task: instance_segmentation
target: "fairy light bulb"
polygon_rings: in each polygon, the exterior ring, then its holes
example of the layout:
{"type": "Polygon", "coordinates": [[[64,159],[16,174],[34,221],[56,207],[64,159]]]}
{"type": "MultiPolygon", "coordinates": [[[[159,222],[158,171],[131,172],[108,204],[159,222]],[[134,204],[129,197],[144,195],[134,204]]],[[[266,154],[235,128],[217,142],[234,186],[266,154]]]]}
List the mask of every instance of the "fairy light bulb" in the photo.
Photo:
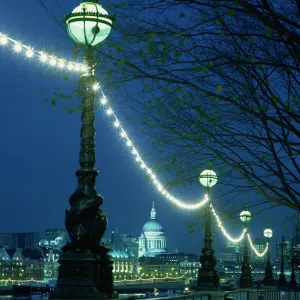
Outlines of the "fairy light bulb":
{"type": "Polygon", "coordinates": [[[40,55],[40,59],[42,62],[46,62],[48,58],[46,54],[45,53],[41,53],[40,55]]]}
{"type": "Polygon", "coordinates": [[[56,59],[53,57],[51,57],[50,60],[50,64],[51,66],[55,66],[56,64],[56,59]]]}
{"type": "Polygon", "coordinates": [[[1,35],[0,38],[0,44],[5,45],[8,43],[8,39],[5,35],[1,35]]]}
{"type": "Polygon", "coordinates": [[[74,69],[73,63],[69,63],[67,68],[68,68],[69,71],[75,70],[74,69]]]}
{"type": "Polygon", "coordinates": [[[100,83],[95,83],[92,87],[94,91],[98,91],[100,87],[99,84],[100,83]]]}
{"type": "Polygon", "coordinates": [[[64,61],[61,60],[61,62],[60,60],[58,64],[59,68],[63,68],[65,65],[64,61]]]}
{"type": "Polygon", "coordinates": [[[114,127],[118,128],[119,126],[120,128],[120,122],[119,121],[115,121],[114,123],[114,127]]]}
{"type": "Polygon", "coordinates": [[[107,109],[106,114],[108,115],[112,115],[113,113],[113,111],[111,107],[107,109]]]}
{"type": "Polygon", "coordinates": [[[104,97],[102,97],[100,101],[100,102],[102,105],[106,105],[108,102],[108,100],[104,97]]]}
{"type": "Polygon", "coordinates": [[[76,72],[77,70],[77,72],[80,71],[81,68],[79,64],[75,64],[74,68],[76,72]]]}
{"type": "Polygon", "coordinates": [[[28,49],[26,52],[26,56],[29,58],[33,57],[34,53],[35,52],[31,49],[28,49]]]}
{"type": "Polygon", "coordinates": [[[20,52],[22,49],[22,45],[18,42],[14,44],[14,48],[15,52],[20,52]]]}

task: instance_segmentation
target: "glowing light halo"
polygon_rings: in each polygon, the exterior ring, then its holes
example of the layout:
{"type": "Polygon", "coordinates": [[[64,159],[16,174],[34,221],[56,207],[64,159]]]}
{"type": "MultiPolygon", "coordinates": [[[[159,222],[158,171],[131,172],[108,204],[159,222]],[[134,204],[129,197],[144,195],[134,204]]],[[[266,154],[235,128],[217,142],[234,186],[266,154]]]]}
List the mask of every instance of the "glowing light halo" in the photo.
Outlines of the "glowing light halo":
{"type": "Polygon", "coordinates": [[[82,73],[86,71],[86,66],[83,64],[65,60],[56,56],[49,54],[45,53],[42,51],[35,50],[31,47],[23,44],[20,42],[9,37],[1,32],[0,33],[0,45],[4,47],[10,47],[13,51],[19,54],[24,54],[27,58],[36,60],[43,63],[48,65],[53,68],[55,67],[58,70],[63,70],[72,72],[77,73],[82,73]]]}
{"type": "Polygon", "coordinates": [[[116,280],[114,281],[115,283],[126,282],[124,281],[129,282],[143,281],[156,280],[163,280],[168,279],[172,280],[176,279],[180,279],[184,278],[185,275],[181,275],[183,276],[175,277],[167,277],[169,276],[163,277],[159,277],[143,278],[130,279],[116,280]]]}
{"type": "Polygon", "coordinates": [[[230,235],[226,230],[222,224],[221,220],[220,219],[212,205],[211,203],[210,206],[210,207],[213,214],[217,222],[218,227],[220,228],[223,234],[229,241],[234,242],[239,242],[243,239],[246,232],[246,229],[243,230],[241,234],[238,238],[234,238],[230,236],[230,235]]]}
{"type": "Polygon", "coordinates": [[[247,238],[248,236],[249,243],[252,249],[258,257],[263,257],[266,253],[268,250],[269,244],[267,241],[265,249],[263,252],[258,252],[256,248],[255,248],[253,244],[249,233],[247,233],[247,238]]]}

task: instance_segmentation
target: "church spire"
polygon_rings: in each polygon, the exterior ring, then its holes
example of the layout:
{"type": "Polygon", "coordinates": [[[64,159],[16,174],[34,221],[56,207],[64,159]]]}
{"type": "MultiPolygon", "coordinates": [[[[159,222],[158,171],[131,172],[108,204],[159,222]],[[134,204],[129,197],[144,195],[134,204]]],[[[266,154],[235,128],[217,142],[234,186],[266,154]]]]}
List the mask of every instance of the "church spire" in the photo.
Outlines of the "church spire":
{"type": "Polygon", "coordinates": [[[154,202],[152,202],[152,207],[150,217],[150,219],[155,219],[156,215],[155,207],[154,206],[154,202]]]}

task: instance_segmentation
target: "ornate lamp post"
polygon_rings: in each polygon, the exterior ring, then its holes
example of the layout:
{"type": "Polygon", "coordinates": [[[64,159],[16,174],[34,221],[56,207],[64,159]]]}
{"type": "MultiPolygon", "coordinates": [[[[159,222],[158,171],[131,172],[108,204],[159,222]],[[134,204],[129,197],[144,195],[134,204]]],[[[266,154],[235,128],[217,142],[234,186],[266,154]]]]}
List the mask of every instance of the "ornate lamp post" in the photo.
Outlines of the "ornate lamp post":
{"type": "Polygon", "coordinates": [[[282,287],[287,285],[287,282],[285,277],[284,264],[284,247],[286,244],[284,241],[284,237],[282,237],[282,240],[280,246],[281,244],[281,266],[279,278],[278,283],[277,281],[278,286],[280,286],[282,287]]]}
{"type": "Polygon", "coordinates": [[[294,247],[295,247],[294,243],[292,243],[291,256],[291,275],[289,285],[292,287],[296,287],[297,285],[295,270],[295,254],[294,247]]]}
{"type": "Polygon", "coordinates": [[[63,253],[59,260],[60,264],[56,290],[49,297],[53,299],[93,299],[112,298],[113,289],[112,266],[108,248],[99,244],[107,226],[107,218],[100,208],[104,199],[98,194],[95,188],[95,183],[98,172],[95,168],[95,143],[94,139],[95,133],[94,123],[95,117],[94,113],[95,95],[94,87],[96,82],[95,70],[96,64],[93,53],[94,46],[104,41],[109,35],[111,31],[113,20],[97,1],[88,1],[80,3],[65,19],[68,33],[72,40],[81,45],[83,49],[83,57],[86,68],[85,73],[80,76],[80,82],[82,93],[81,136],[81,143],[79,159],[80,167],[76,172],[78,180],[78,186],[69,199],[70,209],[66,210],[65,223],[71,242],[66,244],[62,249],[63,253]]]}
{"type": "MultiPolygon", "coordinates": [[[[201,266],[198,273],[197,286],[197,290],[217,290],[220,286],[220,278],[218,273],[216,269],[216,259],[214,255],[215,252],[212,246],[213,239],[212,241],[211,222],[211,214],[210,203],[207,201],[205,209],[205,230],[204,247],[201,252],[200,259],[201,266]]],[[[205,170],[199,175],[199,180],[202,185],[206,187],[206,191],[209,197],[210,192],[210,188],[216,184],[218,178],[215,172],[211,170],[205,170]]]]}
{"type": "Polygon", "coordinates": [[[270,261],[270,239],[272,236],[272,231],[268,226],[268,228],[264,230],[264,235],[266,238],[266,239],[268,246],[266,261],[265,272],[265,276],[263,282],[264,286],[275,286],[275,282],[273,277],[272,268],[270,261]]]}
{"type": "Polygon", "coordinates": [[[244,225],[246,232],[244,238],[244,245],[243,260],[241,269],[242,273],[239,281],[240,287],[241,288],[252,288],[254,287],[253,283],[253,279],[251,273],[251,267],[249,262],[248,245],[247,228],[248,224],[251,219],[251,213],[248,211],[242,211],[240,214],[240,219],[244,224],[244,225]]]}

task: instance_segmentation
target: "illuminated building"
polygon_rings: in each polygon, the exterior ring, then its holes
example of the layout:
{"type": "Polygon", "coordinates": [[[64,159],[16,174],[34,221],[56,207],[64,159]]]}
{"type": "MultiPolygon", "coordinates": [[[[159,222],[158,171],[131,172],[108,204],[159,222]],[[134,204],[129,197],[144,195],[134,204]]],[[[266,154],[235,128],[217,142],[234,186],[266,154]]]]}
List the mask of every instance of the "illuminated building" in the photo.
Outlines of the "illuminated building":
{"type": "Polygon", "coordinates": [[[40,247],[44,247],[48,249],[54,249],[59,250],[65,245],[68,240],[68,234],[66,230],[66,229],[59,228],[55,228],[53,229],[46,229],[45,232],[45,238],[39,241],[39,245],[40,247]]]}
{"type": "MultiPolygon", "coordinates": [[[[291,241],[285,241],[284,244],[283,251],[284,261],[284,265],[285,271],[290,270],[291,254],[291,249],[292,249],[291,245],[291,241]]],[[[277,242],[276,245],[276,261],[277,265],[280,265],[281,261],[281,242],[277,242]]]]}
{"type": "Polygon", "coordinates": [[[68,239],[68,234],[65,228],[53,228],[51,229],[45,229],[45,239],[49,241],[54,240],[58,238],[61,238],[65,240],[68,239]]]}
{"type": "Polygon", "coordinates": [[[0,250],[0,282],[4,285],[11,285],[15,281],[44,281],[44,257],[42,249],[35,248],[37,249],[22,248],[10,249],[3,246],[0,250]]]}
{"type": "Polygon", "coordinates": [[[167,249],[166,240],[166,236],[164,230],[162,226],[156,219],[156,213],[154,205],[154,201],[153,204],[150,215],[150,220],[145,223],[143,227],[142,232],[139,238],[139,257],[145,256],[146,257],[153,257],[159,254],[166,253],[167,249]]]}
{"type": "MultiPolygon", "coordinates": [[[[261,253],[262,252],[265,250],[266,246],[266,241],[263,239],[256,239],[253,241],[253,245],[257,251],[261,253]]],[[[258,257],[252,249],[251,254],[251,261],[254,265],[256,263],[260,263],[264,264],[265,262],[265,256],[260,257],[259,255],[258,257]]]]}
{"type": "Polygon", "coordinates": [[[237,260],[237,252],[235,247],[233,247],[225,248],[227,247],[220,249],[218,256],[218,261],[221,263],[226,263],[224,264],[231,263],[235,263],[237,260]]]}
{"type": "Polygon", "coordinates": [[[124,234],[121,235],[113,231],[110,238],[102,238],[102,242],[110,249],[109,253],[112,258],[113,262],[113,272],[115,280],[126,279],[132,279],[136,278],[138,271],[138,240],[130,235],[124,234]]]}
{"type": "Polygon", "coordinates": [[[43,249],[44,255],[44,281],[47,283],[51,283],[56,282],[58,274],[58,269],[59,265],[58,261],[61,251],[54,249],[45,248],[43,249]]]}
{"type": "Polygon", "coordinates": [[[35,232],[31,232],[27,233],[0,233],[0,247],[4,247],[4,246],[11,249],[20,248],[29,248],[33,249],[39,247],[39,241],[40,237],[39,233],[35,232]]]}
{"type": "Polygon", "coordinates": [[[183,275],[189,277],[196,277],[199,269],[199,257],[193,254],[177,253],[167,253],[158,255],[154,257],[142,257],[139,259],[140,263],[140,274],[143,278],[147,278],[158,277],[158,278],[165,277],[178,277],[183,275]]]}

